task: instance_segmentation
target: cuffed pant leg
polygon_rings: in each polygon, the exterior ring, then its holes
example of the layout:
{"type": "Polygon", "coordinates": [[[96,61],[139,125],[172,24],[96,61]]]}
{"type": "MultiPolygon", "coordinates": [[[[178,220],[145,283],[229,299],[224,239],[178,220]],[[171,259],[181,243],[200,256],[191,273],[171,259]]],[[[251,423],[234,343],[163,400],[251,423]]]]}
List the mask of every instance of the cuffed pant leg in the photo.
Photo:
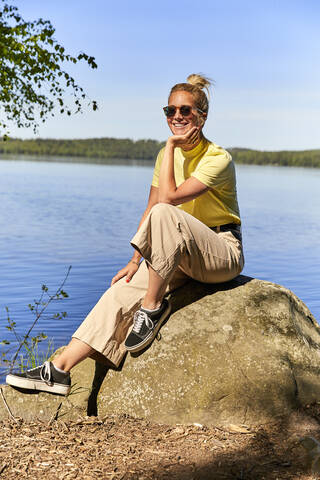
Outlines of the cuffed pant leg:
{"type": "Polygon", "coordinates": [[[148,285],[148,269],[146,263],[142,262],[137,272],[132,278],[130,282],[126,282],[125,277],[121,279],[112,286],[105,292],[73,335],[73,337],[77,338],[86,343],[99,352],[109,360],[116,366],[120,364],[126,352],[124,344],[128,331],[132,323],[132,319],[134,312],[139,308],[140,303],[146,292],[148,285]]]}
{"type": "MultiPolygon", "coordinates": [[[[147,290],[149,277],[148,268],[144,260],[140,265],[138,270],[128,284],[123,277],[105,292],[73,335],[73,337],[82,341],[94,348],[98,354],[92,355],[92,358],[103,361],[103,358],[107,359],[112,364],[118,368],[126,352],[124,341],[133,322],[133,314],[140,306],[141,301],[145,295],[147,290]]],[[[182,285],[188,280],[188,276],[178,269],[167,289],[168,292],[182,285]]]]}

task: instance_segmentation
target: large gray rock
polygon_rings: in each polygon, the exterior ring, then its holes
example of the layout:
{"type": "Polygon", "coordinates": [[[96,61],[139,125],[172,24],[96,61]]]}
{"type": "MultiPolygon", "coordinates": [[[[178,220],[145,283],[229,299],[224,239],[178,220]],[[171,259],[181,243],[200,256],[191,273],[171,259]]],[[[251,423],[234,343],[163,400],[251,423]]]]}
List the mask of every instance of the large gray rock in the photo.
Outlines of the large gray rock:
{"type": "MultiPolygon", "coordinates": [[[[128,355],[121,371],[109,371],[102,384],[98,399],[98,415],[125,413],[167,423],[242,424],[253,425],[270,421],[279,416],[286,416],[299,407],[320,399],[320,328],[308,309],[294,294],[285,288],[272,283],[240,276],[233,281],[222,285],[208,285],[192,282],[172,294],[173,314],[161,331],[162,339],[153,343],[145,352],[135,357],[128,355]]],[[[21,394],[8,387],[3,390],[13,414],[27,418],[52,418],[62,399],[44,394],[30,396],[21,394]]],[[[59,413],[73,418],[86,413],[94,374],[94,361],[88,359],[73,370],[74,393],[63,401],[59,413]]],[[[89,405],[89,413],[97,413],[95,406],[96,394],[104,375],[104,369],[100,366],[97,370],[89,405]]],[[[0,417],[7,415],[6,409],[1,405],[0,417]]]]}

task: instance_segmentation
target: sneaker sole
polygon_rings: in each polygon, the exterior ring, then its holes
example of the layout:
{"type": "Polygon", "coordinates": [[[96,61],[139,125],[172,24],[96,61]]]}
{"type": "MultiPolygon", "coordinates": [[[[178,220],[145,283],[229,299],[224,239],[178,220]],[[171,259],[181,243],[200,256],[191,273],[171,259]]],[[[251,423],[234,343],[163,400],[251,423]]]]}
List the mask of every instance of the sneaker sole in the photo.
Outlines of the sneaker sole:
{"type": "Polygon", "coordinates": [[[51,386],[46,384],[40,380],[28,379],[11,375],[10,374],[6,376],[6,383],[11,386],[29,390],[43,391],[63,395],[67,395],[70,391],[71,385],[55,384],[51,386]]]}
{"type": "Polygon", "coordinates": [[[143,349],[151,343],[156,336],[158,332],[161,327],[163,322],[167,319],[171,312],[171,305],[168,301],[168,307],[162,315],[155,329],[150,333],[148,337],[147,337],[141,342],[133,347],[126,347],[127,351],[132,352],[132,353],[137,352],[143,349]]]}

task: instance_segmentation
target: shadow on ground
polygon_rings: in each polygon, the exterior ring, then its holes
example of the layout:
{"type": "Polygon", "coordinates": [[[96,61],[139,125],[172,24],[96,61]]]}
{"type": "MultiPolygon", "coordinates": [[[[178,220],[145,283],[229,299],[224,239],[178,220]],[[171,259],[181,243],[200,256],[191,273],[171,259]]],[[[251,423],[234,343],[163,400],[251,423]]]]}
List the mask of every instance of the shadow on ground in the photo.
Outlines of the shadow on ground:
{"type": "Polygon", "coordinates": [[[320,477],[319,473],[311,474],[311,459],[303,448],[300,441],[305,436],[312,436],[320,440],[319,405],[315,404],[308,409],[295,412],[291,418],[251,430],[243,428],[243,433],[236,432],[236,426],[231,426],[224,429],[210,428],[203,427],[198,429],[193,426],[177,427],[167,435],[162,433],[161,439],[157,436],[150,443],[146,442],[146,450],[158,455],[159,463],[155,468],[149,458],[150,468],[148,472],[144,468],[139,471],[123,474],[122,480],[137,480],[147,479],[162,480],[166,479],[177,480],[283,480],[288,479],[311,480],[320,477]],[[171,435],[179,429],[179,436],[171,435]],[[312,409],[316,410],[317,414],[313,416],[312,409]],[[159,444],[153,451],[155,443],[159,444]]]}

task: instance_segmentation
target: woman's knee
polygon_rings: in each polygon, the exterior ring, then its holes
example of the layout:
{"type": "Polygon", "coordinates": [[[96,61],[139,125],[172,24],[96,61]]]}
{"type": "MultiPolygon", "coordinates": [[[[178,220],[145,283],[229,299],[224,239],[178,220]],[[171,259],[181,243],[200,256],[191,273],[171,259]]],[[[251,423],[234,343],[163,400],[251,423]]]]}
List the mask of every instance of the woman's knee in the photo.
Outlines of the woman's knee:
{"type": "Polygon", "coordinates": [[[164,203],[161,202],[156,204],[151,208],[150,212],[153,216],[155,215],[157,216],[168,215],[169,212],[175,211],[176,207],[172,204],[164,203]]]}
{"type": "Polygon", "coordinates": [[[171,225],[171,224],[175,225],[179,220],[179,211],[180,209],[173,205],[165,203],[158,203],[153,206],[150,212],[150,216],[149,218],[151,222],[155,222],[156,224],[167,225],[171,225]]]}

